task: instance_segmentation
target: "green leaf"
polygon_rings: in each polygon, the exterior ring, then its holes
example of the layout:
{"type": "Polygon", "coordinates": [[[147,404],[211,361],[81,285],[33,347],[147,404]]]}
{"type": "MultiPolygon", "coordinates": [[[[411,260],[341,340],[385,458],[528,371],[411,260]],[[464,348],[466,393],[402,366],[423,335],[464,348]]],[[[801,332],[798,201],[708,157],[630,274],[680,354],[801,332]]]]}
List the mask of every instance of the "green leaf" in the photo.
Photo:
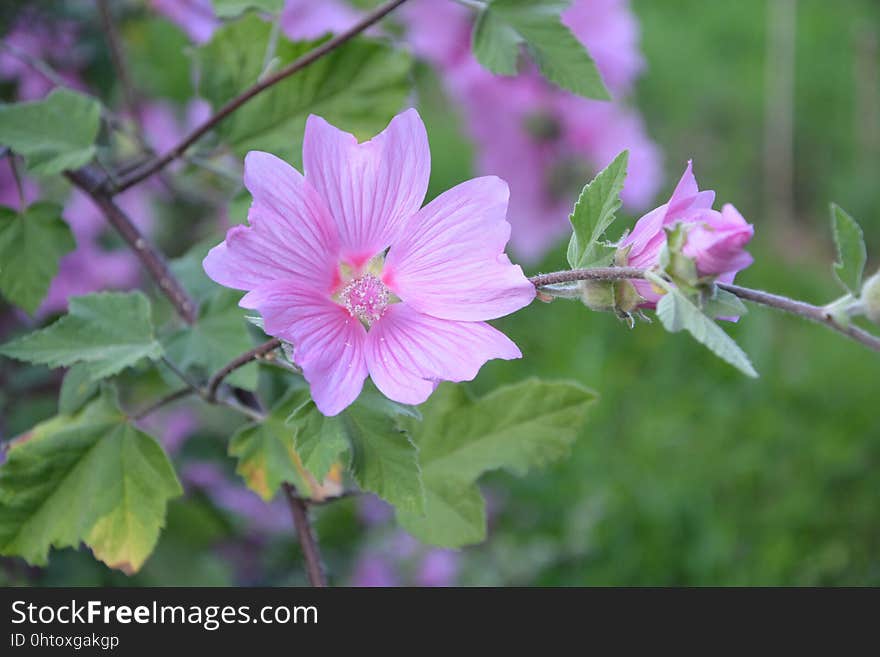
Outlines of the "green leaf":
{"type": "Polygon", "coordinates": [[[61,415],[40,424],[12,444],[6,462],[0,469],[0,554],[20,556],[34,565],[46,565],[49,548],[76,547],[82,540],[91,548],[96,558],[129,574],[138,570],[154,548],[163,525],[168,500],[181,494],[182,490],[171,465],[162,449],[154,439],[129,424],[110,391],[106,391],[76,415],[61,415]]]}
{"type": "Polygon", "coordinates": [[[184,105],[194,98],[194,93],[190,58],[185,53],[191,47],[188,37],[178,26],[157,16],[153,16],[143,20],[128,20],[124,22],[123,32],[128,62],[130,66],[132,79],[137,81],[138,90],[145,97],[159,97],[169,99],[184,105]]]}
{"type": "Polygon", "coordinates": [[[474,26],[472,36],[472,48],[475,56],[482,66],[495,74],[510,76],[516,75],[518,71],[518,61],[522,39],[512,27],[487,7],[480,11],[474,26]]]}
{"type": "Polygon", "coordinates": [[[63,380],[59,396],[59,414],[71,415],[78,411],[84,404],[93,398],[100,388],[100,384],[91,378],[88,364],[81,364],[73,365],[66,373],[63,380]]]}
{"type": "Polygon", "coordinates": [[[403,528],[425,544],[454,548],[480,543],[486,539],[486,515],[485,502],[479,487],[474,483],[466,483],[456,479],[445,480],[432,477],[426,484],[425,514],[421,515],[411,514],[398,514],[397,518],[403,528]]]}
{"type": "Polygon", "coordinates": [[[519,41],[525,42],[527,50],[544,77],[559,86],[582,96],[603,100],[610,99],[596,64],[582,44],[561,21],[560,15],[570,4],[563,0],[493,0],[482,12],[475,26],[473,41],[475,54],[481,63],[494,72],[504,74],[516,73],[516,46],[519,41]]]}
{"type": "Polygon", "coordinates": [[[424,510],[425,496],[419,465],[418,449],[406,431],[402,429],[397,419],[368,405],[355,403],[337,416],[326,419],[332,423],[337,423],[350,442],[352,457],[350,468],[359,486],[363,489],[374,493],[396,507],[399,513],[420,515],[424,510]]]}
{"type": "Polygon", "coordinates": [[[705,304],[704,309],[705,314],[715,319],[733,317],[739,317],[748,313],[748,309],[744,303],[735,295],[725,290],[716,287],[713,293],[713,297],[705,304]]]}
{"type": "MultiPolygon", "coordinates": [[[[163,341],[165,352],[176,365],[186,371],[193,371],[202,376],[209,376],[236,357],[254,346],[243,309],[238,306],[239,293],[217,287],[214,295],[200,305],[198,322],[180,329],[163,341]]],[[[230,374],[225,380],[229,384],[249,390],[256,390],[258,379],[258,363],[249,363],[230,374]]]]}
{"type": "Polygon", "coordinates": [[[212,247],[216,245],[217,240],[212,237],[194,245],[183,255],[169,262],[169,266],[173,274],[181,283],[189,294],[200,304],[209,300],[220,291],[225,289],[209,278],[204,270],[203,261],[212,247]]]}
{"type": "Polygon", "coordinates": [[[732,338],[719,327],[713,320],[708,317],[678,289],[670,285],[657,276],[648,274],[649,280],[667,291],[661,298],[657,305],[656,312],[663,326],[670,332],[687,331],[698,341],[722,359],[735,367],[748,376],[759,377],[748,357],[732,338]]]}
{"type": "Polygon", "coordinates": [[[0,106],[0,144],[7,146],[27,159],[29,168],[34,174],[51,175],[86,165],[94,156],[95,150],[94,143],[98,133],[101,112],[100,105],[95,99],[68,89],[56,89],[44,100],[0,106]]]}
{"type": "MultiPolygon", "coordinates": [[[[306,118],[311,112],[363,138],[370,137],[383,128],[402,106],[409,91],[410,56],[386,44],[366,39],[358,39],[349,42],[262,93],[226,119],[218,128],[219,135],[241,156],[250,150],[267,150],[295,162],[299,161],[301,139],[306,118]]],[[[263,72],[266,47],[270,37],[271,26],[251,13],[219,29],[210,42],[198,50],[197,57],[201,67],[200,92],[216,108],[258,81],[263,72]]],[[[278,41],[274,56],[280,69],[316,46],[317,42],[290,42],[282,37],[278,41]]]]}
{"type": "Polygon", "coordinates": [[[426,494],[425,513],[421,515],[397,510],[402,526],[422,540],[436,545],[456,547],[482,540],[485,536],[485,517],[484,506],[475,482],[485,471],[504,469],[520,474],[565,456],[579,431],[587,409],[596,395],[576,383],[542,381],[533,379],[500,388],[478,400],[471,400],[462,386],[443,384],[421,408],[424,420],[420,423],[411,420],[406,423],[419,450],[419,457],[426,494]]]}
{"type": "Polygon", "coordinates": [[[313,402],[308,401],[293,412],[287,419],[287,424],[293,428],[295,448],[302,461],[303,466],[319,481],[325,478],[333,465],[338,462],[349,447],[349,442],[342,423],[322,415],[313,402]]]}
{"type": "Polygon", "coordinates": [[[27,334],[0,347],[0,354],[33,363],[44,364],[54,368],[68,366],[78,363],[86,363],[90,380],[97,380],[111,376],[136,363],[143,358],[158,359],[162,353],[161,347],[154,337],[149,302],[141,292],[104,292],[70,298],[69,312],[47,328],[27,334]]]}
{"type": "Polygon", "coordinates": [[[854,295],[858,295],[861,287],[862,277],[867,257],[862,229],[854,219],[836,204],[831,204],[831,211],[832,228],[838,256],[834,268],[836,277],[846,290],[854,295]]]}
{"type": "Polygon", "coordinates": [[[61,207],[48,203],[37,203],[27,208],[20,214],[6,207],[0,207],[0,290],[5,298],[32,314],[36,311],[48,291],[51,282],[58,272],[58,264],[61,257],[75,248],[75,240],[66,222],[61,219],[61,207]]]}
{"type": "Polygon", "coordinates": [[[277,14],[282,10],[284,4],[284,0],[212,0],[214,11],[217,16],[222,19],[233,18],[238,16],[247,10],[252,9],[266,13],[277,14]]]}
{"type": "Polygon", "coordinates": [[[288,425],[286,421],[293,412],[309,400],[308,388],[302,387],[292,387],[280,401],[274,405],[263,422],[249,424],[235,433],[230,441],[229,454],[238,459],[237,473],[242,477],[249,488],[266,500],[272,499],[284,481],[291,483],[302,492],[310,491],[310,487],[302,470],[303,465],[296,451],[294,440],[295,428],[288,425]]]}
{"type": "Polygon", "coordinates": [[[620,194],[626,180],[628,157],[628,151],[623,151],[589,183],[584,187],[569,218],[573,228],[573,233],[568,246],[567,257],[571,269],[589,267],[606,266],[612,262],[616,248],[602,243],[603,237],[615,219],[615,214],[621,205],[620,194]]]}

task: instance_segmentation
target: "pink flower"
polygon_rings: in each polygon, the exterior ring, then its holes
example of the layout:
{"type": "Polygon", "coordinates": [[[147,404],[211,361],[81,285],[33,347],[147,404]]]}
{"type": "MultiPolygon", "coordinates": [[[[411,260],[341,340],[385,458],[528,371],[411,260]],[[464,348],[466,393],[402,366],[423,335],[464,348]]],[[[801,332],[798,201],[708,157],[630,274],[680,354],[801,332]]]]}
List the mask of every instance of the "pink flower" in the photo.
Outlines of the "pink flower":
{"type": "Polygon", "coordinates": [[[434,548],[426,552],[423,557],[416,576],[417,585],[425,587],[450,587],[455,585],[460,565],[460,554],[454,551],[434,548]]]}
{"type": "MultiPolygon", "coordinates": [[[[470,46],[473,13],[455,3],[430,0],[413,0],[401,7],[400,15],[406,27],[406,37],[416,53],[442,69],[449,94],[461,107],[468,131],[476,146],[476,168],[481,174],[497,175],[508,181],[511,191],[509,220],[512,225],[511,245],[517,256],[535,262],[571,230],[567,217],[584,183],[623,150],[630,150],[629,173],[621,198],[628,209],[642,210],[651,202],[662,181],[661,152],[648,136],[639,113],[620,102],[598,102],[575,96],[547,82],[533,65],[527,66],[518,77],[496,76],[484,69],[472,55],[470,46]]],[[[638,47],[639,29],[626,0],[576,0],[562,15],[562,20],[591,53],[615,97],[628,91],[644,64],[638,47]]]]}
{"type": "MultiPolygon", "coordinates": [[[[37,11],[27,9],[20,13],[3,39],[9,46],[29,56],[48,63],[69,86],[79,89],[85,88],[77,70],[83,63],[83,57],[77,48],[78,30],[76,24],[70,21],[51,21],[37,11]]],[[[12,52],[0,52],[0,80],[7,80],[16,82],[15,99],[22,101],[41,99],[55,86],[54,82],[37,70],[29,63],[12,52]]]]}
{"type": "Polygon", "coordinates": [[[214,12],[211,0],[150,0],[150,4],[154,10],[160,13],[183,29],[192,41],[199,44],[208,42],[220,23],[214,12]]]}
{"type": "Polygon", "coordinates": [[[415,54],[436,66],[443,68],[445,73],[449,73],[453,67],[471,59],[471,48],[472,12],[463,6],[452,2],[439,2],[435,0],[411,0],[397,9],[397,15],[403,23],[406,31],[406,39],[415,54]]]}
{"type": "Polygon", "coordinates": [[[512,77],[492,76],[474,61],[449,78],[453,94],[461,102],[471,136],[477,147],[477,168],[480,173],[497,175],[508,181],[511,189],[510,220],[513,227],[511,242],[517,255],[531,261],[537,260],[570,231],[568,216],[574,201],[585,183],[623,150],[630,150],[630,164],[622,197],[627,208],[644,208],[653,198],[662,179],[660,151],[647,135],[641,118],[636,111],[615,103],[597,102],[572,95],[549,84],[534,70],[512,77]]]}
{"type": "MultiPolygon", "coordinates": [[[[688,162],[686,169],[668,202],[640,218],[633,229],[620,243],[621,248],[630,247],[627,264],[634,267],[649,268],[657,264],[659,255],[666,242],[665,228],[684,223],[687,230],[686,241],[682,250],[684,255],[694,260],[699,276],[716,276],[722,282],[732,282],[737,272],[749,266],[754,259],[743,249],[754,233],[754,229],[731,204],[725,204],[721,212],[711,209],[716,195],[712,190],[699,191],[692,169],[692,163],[688,162]]],[[[653,307],[661,296],[648,281],[633,281],[638,291],[648,302],[646,307],[653,307]]]]}
{"type": "Polygon", "coordinates": [[[311,386],[312,397],[323,414],[336,415],[356,399],[368,374],[386,396],[402,403],[423,403],[441,380],[460,381],[473,379],[486,360],[519,358],[522,354],[511,340],[484,322],[510,313],[530,303],[535,291],[518,266],[512,265],[504,253],[511,226],[505,221],[508,185],[496,177],[473,179],[457,186],[420,208],[428,185],[430,158],[425,128],[417,112],[411,109],[395,117],[383,132],[364,144],[315,115],[307,120],[303,146],[304,176],[274,155],[251,151],[245,161],[244,182],[254,198],[249,214],[250,226],[235,226],[203,262],[209,276],[222,285],[248,291],[240,305],[260,311],[267,332],[294,344],[294,357],[311,386]]]}
{"type": "Polygon", "coordinates": [[[352,26],[360,15],[343,0],[322,0],[318,2],[311,0],[287,0],[280,16],[280,25],[285,35],[292,40],[314,40],[322,37],[329,33],[338,33],[352,26]]]}

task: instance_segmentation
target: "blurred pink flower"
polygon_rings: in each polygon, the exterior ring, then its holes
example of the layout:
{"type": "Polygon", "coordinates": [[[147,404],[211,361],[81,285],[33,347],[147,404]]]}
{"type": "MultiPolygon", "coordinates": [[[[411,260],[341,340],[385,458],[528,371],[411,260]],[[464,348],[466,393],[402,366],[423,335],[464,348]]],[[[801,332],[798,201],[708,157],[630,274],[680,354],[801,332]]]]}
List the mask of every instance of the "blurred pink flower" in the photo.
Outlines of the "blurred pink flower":
{"type": "Polygon", "coordinates": [[[455,585],[459,570],[460,555],[456,551],[435,548],[427,551],[422,558],[416,574],[416,582],[419,586],[428,587],[449,587],[455,585]]]}
{"type": "MultiPolygon", "coordinates": [[[[114,250],[109,250],[101,246],[100,239],[107,229],[107,224],[99,208],[82,192],[74,190],[62,215],[69,225],[76,241],[76,249],[62,257],[59,263],[59,269],[38,312],[40,316],[66,310],[69,297],[86,294],[108,288],[125,289],[135,286],[139,279],[139,263],[133,252],[122,246],[114,250]]],[[[115,200],[142,232],[150,232],[153,216],[148,192],[142,187],[137,186],[117,196],[115,200]]]]}
{"type": "Polygon", "coordinates": [[[160,13],[183,29],[192,41],[199,44],[209,41],[214,31],[221,24],[214,12],[211,0],[148,0],[154,10],[160,13]]]}
{"type": "Polygon", "coordinates": [[[473,14],[468,8],[454,2],[430,0],[411,0],[397,9],[397,15],[404,24],[406,39],[414,54],[441,68],[444,75],[453,71],[455,67],[471,59],[471,31],[473,20],[473,14]]]}
{"type": "Polygon", "coordinates": [[[608,88],[616,96],[628,93],[639,74],[643,70],[645,63],[639,48],[640,31],[638,22],[629,7],[629,0],[575,0],[567,10],[561,14],[562,21],[585,46],[595,61],[608,88]]]}
{"type": "MultiPolygon", "coordinates": [[[[85,88],[77,71],[84,61],[77,50],[77,25],[70,21],[49,21],[36,11],[25,10],[17,17],[9,31],[2,39],[5,43],[33,58],[49,64],[68,86],[79,89],[85,88]]],[[[0,80],[14,81],[16,85],[15,98],[21,101],[37,100],[43,98],[56,84],[28,62],[8,51],[0,51],[0,80]]]]}
{"type": "Polygon", "coordinates": [[[139,117],[147,143],[155,152],[164,153],[177,145],[187,132],[205,121],[211,114],[211,107],[209,102],[203,99],[196,98],[188,102],[181,113],[176,107],[169,103],[161,101],[156,101],[145,104],[139,111],[139,117]]]}
{"type": "Polygon", "coordinates": [[[313,115],[307,121],[303,146],[304,176],[270,153],[250,152],[245,161],[245,184],[254,198],[249,214],[250,226],[234,226],[204,260],[206,273],[221,285],[249,291],[240,304],[263,314],[266,332],[294,344],[294,357],[309,382],[315,403],[325,415],[336,415],[356,399],[368,374],[385,396],[402,403],[417,404],[428,398],[440,380],[470,381],[487,360],[521,358],[517,345],[485,322],[522,308],[534,298],[534,287],[503,252],[511,230],[505,219],[508,195],[507,184],[495,177],[477,178],[456,186],[420,209],[428,184],[430,157],[425,129],[417,112],[411,109],[394,118],[384,132],[364,143],[313,115]]]}
{"type": "Polygon", "coordinates": [[[200,489],[219,507],[239,517],[254,531],[264,534],[290,534],[290,516],[283,497],[279,495],[267,504],[255,493],[243,485],[240,479],[229,474],[215,463],[204,461],[197,461],[186,464],[181,471],[181,477],[187,490],[200,489]]]}
{"type": "Polygon", "coordinates": [[[287,0],[280,17],[280,25],[285,35],[292,40],[312,40],[320,38],[329,33],[338,33],[352,26],[359,16],[358,12],[343,0],[322,0],[318,2],[311,0],[287,0]]]}
{"type": "MultiPolygon", "coordinates": [[[[450,96],[462,107],[467,129],[476,146],[476,167],[479,173],[497,175],[507,181],[511,190],[509,218],[513,228],[510,244],[517,255],[534,262],[571,229],[566,217],[583,185],[622,150],[630,150],[629,173],[621,198],[628,209],[642,209],[650,203],[662,181],[660,151],[648,136],[639,113],[619,102],[599,102],[578,97],[548,83],[531,64],[515,77],[496,76],[485,70],[470,53],[470,36],[474,13],[454,3],[416,0],[400,8],[408,40],[416,53],[440,67],[450,96]]],[[[627,93],[644,64],[638,48],[638,25],[625,0],[576,0],[563,15],[563,20],[590,51],[614,95],[627,93]]]]}
{"type": "Polygon", "coordinates": [[[182,407],[169,410],[162,409],[146,417],[141,423],[145,429],[158,439],[169,454],[174,455],[180,450],[186,440],[199,426],[197,415],[191,408],[182,407]]]}
{"type": "MultiPolygon", "coordinates": [[[[732,282],[737,272],[749,266],[754,259],[743,250],[755,231],[732,205],[726,203],[721,212],[712,209],[716,193],[710,190],[700,191],[692,171],[692,163],[688,162],[686,169],[668,202],[640,218],[631,232],[620,243],[621,248],[630,247],[627,265],[642,268],[649,268],[657,264],[658,257],[667,240],[665,228],[684,223],[687,233],[683,253],[696,262],[698,274],[702,276],[717,276],[721,282],[732,282]]],[[[648,281],[633,281],[638,291],[647,301],[646,306],[653,307],[661,296],[648,281]]]]}
{"type": "Polygon", "coordinates": [[[394,587],[399,585],[399,579],[394,569],[381,555],[367,552],[357,560],[352,578],[351,585],[357,587],[394,587]]]}

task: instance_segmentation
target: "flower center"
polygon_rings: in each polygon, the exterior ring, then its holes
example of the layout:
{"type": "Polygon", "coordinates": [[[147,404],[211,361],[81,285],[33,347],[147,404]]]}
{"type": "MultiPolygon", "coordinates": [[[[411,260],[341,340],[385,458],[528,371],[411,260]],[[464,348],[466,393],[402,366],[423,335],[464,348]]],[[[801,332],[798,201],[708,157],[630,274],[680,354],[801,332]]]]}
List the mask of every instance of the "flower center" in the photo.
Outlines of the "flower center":
{"type": "Polygon", "coordinates": [[[351,315],[359,320],[368,328],[382,317],[390,301],[390,293],[388,289],[378,277],[369,272],[348,282],[339,293],[339,301],[348,311],[351,315]]]}

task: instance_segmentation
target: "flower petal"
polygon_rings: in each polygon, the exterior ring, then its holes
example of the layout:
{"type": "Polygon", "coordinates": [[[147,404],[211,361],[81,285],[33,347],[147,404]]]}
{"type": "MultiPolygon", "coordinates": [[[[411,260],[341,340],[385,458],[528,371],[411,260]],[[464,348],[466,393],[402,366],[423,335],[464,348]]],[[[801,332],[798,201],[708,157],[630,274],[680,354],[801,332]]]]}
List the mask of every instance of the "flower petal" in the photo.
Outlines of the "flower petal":
{"type": "Polygon", "coordinates": [[[507,184],[497,177],[490,176],[467,181],[440,195],[411,218],[388,254],[383,272],[383,281],[402,299],[416,310],[442,319],[476,321],[496,318],[513,312],[529,304],[535,296],[535,290],[518,265],[512,265],[503,252],[510,234],[510,226],[505,219],[508,196],[507,184]]]}
{"type": "Polygon", "coordinates": [[[359,144],[354,136],[332,126],[322,118],[312,115],[307,119],[303,150],[304,169],[307,180],[321,195],[337,225],[345,257],[358,266],[388,247],[403,222],[417,212],[424,199],[430,172],[430,155],[425,128],[416,110],[410,109],[395,117],[384,131],[369,141],[359,144]]]}
{"type": "Polygon", "coordinates": [[[391,305],[383,316],[371,329],[367,335],[365,354],[371,378],[383,394],[399,403],[416,404],[426,401],[440,380],[459,381],[472,380],[486,361],[496,358],[508,360],[522,357],[521,352],[509,338],[486,323],[443,320],[420,313],[406,303],[391,305]]]}
{"type": "Polygon", "coordinates": [[[258,309],[264,320],[266,333],[280,338],[293,344],[295,362],[302,368],[305,379],[310,383],[312,397],[321,413],[330,416],[338,414],[358,397],[367,374],[364,353],[366,332],[362,325],[342,307],[325,297],[287,281],[269,284],[249,293],[242,301],[242,305],[258,309]]]}
{"type": "Polygon", "coordinates": [[[698,185],[692,170],[692,161],[689,159],[685,172],[676,187],[667,205],[666,220],[667,225],[681,218],[686,212],[711,208],[715,197],[715,192],[711,190],[699,191],[698,185]]]}
{"type": "Polygon", "coordinates": [[[210,251],[204,262],[205,270],[212,279],[225,286],[248,290],[275,280],[296,278],[306,280],[318,289],[329,290],[335,282],[339,248],[335,225],[320,197],[299,172],[282,160],[268,153],[253,151],[246,156],[244,180],[254,199],[248,215],[250,226],[234,226],[228,232],[225,241],[210,251]]]}

